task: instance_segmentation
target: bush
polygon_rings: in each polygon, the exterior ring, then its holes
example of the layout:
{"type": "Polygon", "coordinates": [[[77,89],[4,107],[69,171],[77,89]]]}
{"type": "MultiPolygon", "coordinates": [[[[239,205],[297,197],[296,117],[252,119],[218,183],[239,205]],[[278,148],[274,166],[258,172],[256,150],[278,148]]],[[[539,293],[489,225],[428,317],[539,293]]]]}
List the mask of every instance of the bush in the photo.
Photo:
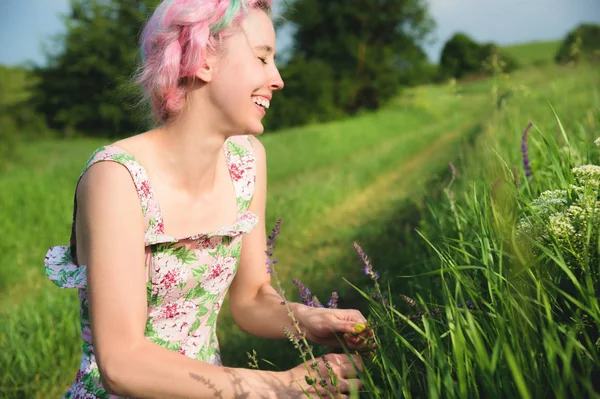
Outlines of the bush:
{"type": "Polygon", "coordinates": [[[555,61],[560,64],[564,64],[573,63],[583,59],[594,62],[600,62],[600,25],[586,24],[582,24],[567,34],[560,47],[555,57],[555,61]]]}
{"type": "Polygon", "coordinates": [[[490,72],[485,66],[486,62],[493,56],[498,55],[503,66],[503,72],[509,72],[519,67],[515,58],[500,51],[498,47],[493,43],[479,44],[468,36],[461,33],[457,33],[450,39],[445,44],[442,51],[440,63],[440,76],[441,80],[453,77],[458,79],[469,75],[480,74],[488,75],[490,72]]]}
{"type": "Polygon", "coordinates": [[[473,40],[465,34],[457,33],[449,40],[445,44],[442,51],[440,63],[440,73],[446,77],[454,77],[459,78],[467,74],[479,71],[480,67],[480,61],[478,53],[479,45],[473,40]]]}

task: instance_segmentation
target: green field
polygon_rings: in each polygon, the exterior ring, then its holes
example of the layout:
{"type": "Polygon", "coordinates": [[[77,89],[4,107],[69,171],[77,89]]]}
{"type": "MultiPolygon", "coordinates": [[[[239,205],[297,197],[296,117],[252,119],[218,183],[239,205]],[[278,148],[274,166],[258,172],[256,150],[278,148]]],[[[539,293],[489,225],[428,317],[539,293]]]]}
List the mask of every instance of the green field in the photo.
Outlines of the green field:
{"type": "MultiPolygon", "coordinates": [[[[414,230],[418,228],[433,242],[443,242],[443,230],[454,221],[443,193],[449,179],[449,161],[459,169],[454,188],[459,205],[479,184],[489,188],[504,175],[504,164],[522,166],[520,147],[521,132],[530,121],[536,120],[535,141],[546,135],[559,138],[553,107],[568,132],[591,143],[600,132],[600,76],[593,67],[582,65],[567,70],[550,64],[518,71],[507,79],[492,79],[454,86],[426,86],[414,88],[382,110],[339,122],[303,127],[261,137],[268,154],[269,194],[267,208],[267,227],[280,218],[284,219],[276,250],[284,285],[291,298],[296,298],[290,278],[299,278],[323,299],[333,290],[339,291],[342,305],[366,308],[367,303],[342,277],[364,288],[367,283],[351,243],[358,241],[369,254],[383,278],[396,292],[431,300],[440,286],[430,278],[403,279],[395,276],[420,274],[440,268],[434,252],[414,230]],[[499,109],[496,93],[508,93],[506,103],[499,109]]],[[[78,313],[76,291],[60,291],[44,276],[43,259],[48,246],[66,244],[69,236],[74,185],[81,168],[93,150],[106,142],[82,139],[67,141],[42,141],[19,147],[19,161],[0,175],[0,230],[5,238],[0,243],[0,353],[0,398],[57,398],[74,379],[79,360],[78,313]]],[[[300,362],[289,342],[272,342],[251,337],[236,328],[224,307],[218,330],[225,365],[245,366],[245,353],[255,348],[261,357],[284,369],[300,362]]],[[[525,62],[534,62],[556,44],[534,45],[540,52],[515,46],[509,50],[525,62]]],[[[525,397],[522,384],[533,394],[539,381],[533,378],[522,383],[514,376],[516,391],[525,397]]],[[[531,149],[533,169],[544,169],[536,155],[543,152],[542,145],[531,149]]],[[[433,390],[414,386],[403,395],[417,397],[433,390]]],[[[480,226],[470,225],[464,215],[465,230],[478,231],[480,226]]],[[[449,391],[448,397],[464,394],[465,390],[449,391]]],[[[440,391],[450,383],[440,377],[440,391]]],[[[505,376],[516,374],[506,368],[505,376]]],[[[511,392],[509,385],[503,392],[511,392]]]]}
{"type": "Polygon", "coordinates": [[[559,49],[561,42],[557,40],[558,41],[543,41],[512,45],[503,47],[504,51],[519,60],[520,64],[526,66],[553,62],[553,57],[559,49]]]}

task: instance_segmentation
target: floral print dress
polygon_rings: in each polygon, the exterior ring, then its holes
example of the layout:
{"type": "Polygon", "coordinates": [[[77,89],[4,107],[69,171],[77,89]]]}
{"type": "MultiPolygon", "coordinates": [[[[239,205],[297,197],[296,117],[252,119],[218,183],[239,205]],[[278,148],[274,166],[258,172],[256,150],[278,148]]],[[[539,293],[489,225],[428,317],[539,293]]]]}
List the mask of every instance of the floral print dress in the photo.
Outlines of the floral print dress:
{"type": "MultiPolygon", "coordinates": [[[[152,190],[145,169],[133,156],[117,146],[110,145],[97,149],[86,164],[81,175],[93,164],[103,161],[112,161],[121,164],[130,172],[138,194],[146,224],[145,239],[145,265],[146,271],[148,315],[145,330],[145,337],[154,343],[194,359],[221,366],[219,348],[216,332],[216,322],[223,300],[236,272],[240,256],[243,235],[251,231],[258,221],[258,217],[248,210],[254,191],[256,164],[251,142],[247,136],[234,136],[226,141],[223,149],[235,190],[238,209],[238,220],[232,225],[222,227],[212,232],[181,238],[165,235],[161,212],[152,190]]],[[[54,246],[49,249],[45,258],[45,270],[48,277],[60,288],[77,288],[80,305],[80,323],[83,342],[81,364],[74,383],[65,394],[63,398],[114,398],[103,389],[92,345],[86,286],[86,265],[77,265],[75,242],[75,217],[77,205],[75,201],[70,246],[54,246]]]]}

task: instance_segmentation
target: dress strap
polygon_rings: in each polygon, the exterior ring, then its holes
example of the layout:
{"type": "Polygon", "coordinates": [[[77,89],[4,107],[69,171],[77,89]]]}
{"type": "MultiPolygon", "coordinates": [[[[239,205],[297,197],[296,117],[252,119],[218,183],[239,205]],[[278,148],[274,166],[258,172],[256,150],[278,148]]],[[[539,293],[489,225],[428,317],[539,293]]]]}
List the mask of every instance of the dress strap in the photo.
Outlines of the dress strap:
{"type": "Polygon", "coordinates": [[[227,139],[225,146],[225,154],[230,175],[233,182],[236,195],[236,200],[238,207],[238,213],[242,214],[248,209],[254,194],[256,174],[256,159],[253,145],[249,136],[233,136],[227,139]]]}
{"type": "Polygon", "coordinates": [[[159,208],[149,182],[149,178],[145,169],[139,161],[132,155],[120,147],[112,145],[108,145],[99,148],[91,155],[84,167],[79,177],[75,191],[75,196],[73,204],[73,215],[70,242],[70,251],[73,263],[77,264],[76,241],[75,229],[76,225],[77,202],[76,198],[77,188],[82,177],[92,165],[104,161],[109,161],[116,162],[122,165],[129,171],[138,194],[146,227],[145,234],[147,235],[162,232],[162,219],[159,208]]]}

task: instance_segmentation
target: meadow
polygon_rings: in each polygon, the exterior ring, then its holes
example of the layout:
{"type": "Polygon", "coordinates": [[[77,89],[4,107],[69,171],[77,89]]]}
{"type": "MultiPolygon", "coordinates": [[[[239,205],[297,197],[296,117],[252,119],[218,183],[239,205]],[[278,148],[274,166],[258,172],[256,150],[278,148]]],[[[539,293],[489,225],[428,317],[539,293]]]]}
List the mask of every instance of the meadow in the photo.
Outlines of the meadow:
{"type": "Polygon", "coordinates": [[[521,64],[526,66],[537,65],[543,65],[548,63],[550,58],[558,51],[561,43],[560,41],[538,41],[522,44],[517,44],[513,46],[503,46],[503,50],[517,59],[521,64]]]}
{"type": "MultiPolygon", "coordinates": [[[[600,314],[592,269],[581,275],[573,273],[561,252],[547,249],[533,258],[519,253],[513,229],[539,193],[573,183],[570,168],[600,159],[594,140],[600,136],[600,75],[593,66],[560,67],[540,60],[539,52],[512,49],[528,67],[509,76],[501,75],[473,82],[410,88],[384,109],[338,122],[301,127],[261,137],[268,154],[268,182],[267,227],[284,220],[277,244],[278,271],[289,299],[297,300],[291,279],[300,279],[323,300],[334,290],[340,294],[340,307],[361,307],[376,328],[380,349],[368,362],[364,397],[542,397],[597,396],[592,377],[598,375],[600,314]],[[365,293],[373,287],[352,245],[359,242],[377,271],[386,302],[377,301],[365,293]],[[532,175],[529,179],[523,167],[522,133],[533,120],[527,143],[532,175]],[[557,283],[557,279],[571,281],[569,289],[557,283]]],[[[18,147],[17,160],[0,175],[0,254],[0,398],[56,398],[73,382],[80,358],[77,292],[57,289],[44,275],[43,259],[48,246],[67,244],[70,229],[74,185],[85,161],[102,140],[39,141],[18,147]]],[[[261,368],[290,367],[301,361],[289,341],[273,342],[251,337],[237,329],[224,307],[219,323],[219,337],[225,365],[247,366],[246,353],[256,349],[261,368]]]]}

